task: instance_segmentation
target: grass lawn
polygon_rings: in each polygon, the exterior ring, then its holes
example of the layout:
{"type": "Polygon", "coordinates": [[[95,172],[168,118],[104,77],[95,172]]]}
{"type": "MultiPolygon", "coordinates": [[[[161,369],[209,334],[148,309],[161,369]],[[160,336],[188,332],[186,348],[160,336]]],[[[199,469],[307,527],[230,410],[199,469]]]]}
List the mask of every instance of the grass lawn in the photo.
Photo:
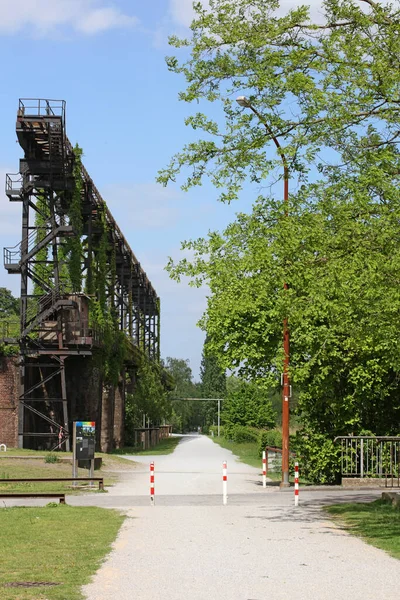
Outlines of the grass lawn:
{"type": "MultiPolygon", "coordinates": [[[[92,489],[85,482],[79,482],[79,486],[84,486],[75,490],[71,488],[73,482],[53,482],[7,483],[8,478],[53,478],[72,477],[72,465],[68,462],[47,463],[42,459],[32,456],[45,456],[44,452],[31,451],[23,453],[19,450],[0,454],[0,490],[5,493],[20,492],[60,492],[77,493],[81,491],[98,490],[98,483],[94,482],[92,489]],[[11,458],[16,455],[26,457],[22,459],[11,458]]],[[[104,477],[105,486],[112,485],[116,480],[115,471],[120,470],[122,463],[125,469],[135,468],[134,464],[120,457],[97,453],[96,456],[103,456],[102,468],[94,473],[94,477],[104,477]]],[[[88,477],[89,473],[87,469],[78,469],[78,477],[88,477]]],[[[72,453],[58,453],[57,456],[64,457],[72,457],[72,453]]]]}
{"type": "Polygon", "coordinates": [[[2,554],[0,564],[0,597],[4,600],[76,600],[84,598],[80,592],[80,587],[89,582],[91,575],[95,573],[115,538],[123,521],[124,517],[116,511],[92,507],[73,507],[55,504],[40,508],[0,508],[0,523],[2,554]],[[29,587],[7,587],[6,583],[23,583],[25,582],[46,582],[60,584],[53,586],[29,587]]]}
{"type": "Polygon", "coordinates": [[[182,437],[179,436],[174,436],[163,439],[160,443],[153,447],[149,449],[145,450],[135,447],[127,447],[113,451],[112,455],[118,454],[121,455],[163,455],[171,454],[179,443],[182,437]]]}
{"type": "Polygon", "coordinates": [[[370,544],[387,552],[396,558],[400,559],[400,509],[392,507],[390,504],[378,500],[370,503],[339,504],[326,507],[326,511],[342,526],[350,533],[360,537],[370,544]]]}

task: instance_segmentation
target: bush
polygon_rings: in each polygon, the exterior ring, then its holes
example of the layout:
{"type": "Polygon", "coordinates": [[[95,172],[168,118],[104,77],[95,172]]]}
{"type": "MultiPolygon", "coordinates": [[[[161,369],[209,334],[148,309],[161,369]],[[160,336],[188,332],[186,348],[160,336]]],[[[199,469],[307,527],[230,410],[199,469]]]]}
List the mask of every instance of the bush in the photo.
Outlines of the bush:
{"type": "Polygon", "coordinates": [[[240,425],[226,425],[225,428],[225,437],[231,440],[236,443],[258,442],[259,434],[257,430],[253,428],[240,425]]]}
{"type": "Polygon", "coordinates": [[[59,458],[56,454],[50,453],[45,457],[45,463],[56,463],[60,462],[59,459],[59,458]]]}
{"type": "MultiPolygon", "coordinates": [[[[209,426],[209,434],[214,436],[215,438],[218,434],[218,426],[214,425],[210,425],[212,426],[209,426]]],[[[220,426],[220,435],[221,437],[225,437],[225,428],[224,426],[220,426]]]]}
{"type": "Polygon", "coordinates": [[[292,449],[298,454],[302,474],[310,483],[319,484],[339,484],[341,479],[340,470],[340,447],[334,444],[332,439],[327,436],[328,435],[313,432],[307,429],[296,433],[292,449]]]}
{"type": "Polygon", "coordinates": [[[259,456],[262,456],[262,453],[266,446],[276,447],[278,448],[282,448],[282,434],[279,430],[275,429],[265,431],[265,430],[259,432],[259,446],[258,448],[259,456]]]}

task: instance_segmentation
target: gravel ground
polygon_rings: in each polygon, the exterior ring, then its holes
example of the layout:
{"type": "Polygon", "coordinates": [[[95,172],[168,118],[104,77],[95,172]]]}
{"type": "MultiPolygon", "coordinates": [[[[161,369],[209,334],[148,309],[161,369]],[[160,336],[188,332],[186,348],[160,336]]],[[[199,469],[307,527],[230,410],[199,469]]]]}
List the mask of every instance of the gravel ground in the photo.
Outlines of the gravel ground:
{"type": "Polygon", "coordinates": [[[381,491],[321,490],[309,491],[301,490],[300,505],[296,510],[293,505],[293,490],[279,490],[274,486],[263,489],[260,485],[260,471],[237,462],[231,454],[203,436],[191,436],[180,444],[172,455],[154,457],[156,468],[156,506],[149,507],[149,467],[152,457],[131,457],[144,465],[132,473],[124,473],[124,479],[105,495],[67,498],[70,504],[93,504],[124,508],[128,517],[114,545],[113,550],[84,592],[87,600],[215,600],[304,600],[339,600],[343,598],[354,600],[398,600],[400,563],[384,553],[341,531],[320,510],[321,504],[341,501],[366,501],[380,496],[381,491]],[[221,466],[224,459],[228,459],[228,506],[222,506],[221,466]]]}

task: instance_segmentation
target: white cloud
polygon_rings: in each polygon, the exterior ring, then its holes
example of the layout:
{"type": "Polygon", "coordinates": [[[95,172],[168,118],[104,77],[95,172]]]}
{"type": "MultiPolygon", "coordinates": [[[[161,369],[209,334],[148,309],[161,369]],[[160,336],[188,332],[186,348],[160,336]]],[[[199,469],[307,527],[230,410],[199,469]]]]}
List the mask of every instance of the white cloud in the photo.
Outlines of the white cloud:
{"type": "Polygon", "coordinates": [[[71,29],[76,32],[92,35],[112,28],[131,27],[138,23],[137,18],[124,13],[118,8],[110,5],[109,0],[0,0],[0,33],[7,34],[14,34],[30,27],[33,35],[45,36],[49,34],[54,34],[54,29],[59,30],[63,28],[71,29]]]}
{"type": "MultiPolygon", "coordinates": [[[[189,27],[193,19],[194,15],[193,4],[193,0],[170,0],[170,12],[173,20],[176,24],[184,26],[189,27]]],[[[203,1],[203,5],[208,5],[208,1],[203,1]]]]}

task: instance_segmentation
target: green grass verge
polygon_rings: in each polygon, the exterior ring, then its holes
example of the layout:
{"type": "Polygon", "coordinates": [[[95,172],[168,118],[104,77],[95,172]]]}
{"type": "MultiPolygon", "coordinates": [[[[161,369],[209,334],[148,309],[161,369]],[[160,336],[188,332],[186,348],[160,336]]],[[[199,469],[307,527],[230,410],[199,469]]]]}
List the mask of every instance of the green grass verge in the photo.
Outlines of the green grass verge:
{"type": "Polygon", "coordinates": [[[360,537],[370,544],[387,552],[394,557],[400,559],[400,509],[392,506],[380,500],[369,503],[351,503],[332,505],[325,509],[343,528],[350,533],[360,537]]]}
{"type": "MultiPolygon", "coordinates": [[[[238,443],[228,440],[223,437],[213,437],[211,439],[222,447],[230,451],[239,458],[240,461],[253,467],[259,468],[262,473],[262,460],[259,456],[258,451],[258,446],[255,442],[238,443]]],[[[281,481],[281,472],[268,471],[268,478],[274,481],[281,481]]]]}
{"type": "Polygon", "coordinates": [[[120,449],[112,451],[113,456],[117,454],[122,455],[164,455],[171,454],[179,443],[182,437],[179,436],[176,436],[163,439],[158,445],[146,450],[141,449],[136,447],[127,447],[120,449]]]}
{"type": "Polygon", "coordinates": [[[116,511],[92,507],[75,507],[57,505],[40,508],[0,508],[0,526],[2,542],[2,553],[0,571],[0,598],[7,600],[79,600],[83,598],[79,588],[90,581],[90,577],[96,572],[115,538],[124,519],[122,515],[116,511]],[[15,582],[51,582],[61,584],[53,587],[42,587],[22,588],[4,587],[4,584],[15,582]]]}
{"type": "MultiPolygon", "coordinates": [[[[79,493],[83,491],[98,491],[98,483],[94,482],[93,488],[81,481],[77,491],[72,488],[72,482],[57,482],[7,483],[8,478],[53,478],[72,477],[72,465],[68,462],[46,463],[43,459],[33,458],[32,451],[20,455],[25,457],[21,459],[12,458],[17,453],[8,452],[1,455],[0,466],[0,490],[5,493],[20,492],[56,492],[79,493]]],[[[126,469],[135,468],[135,464],[121,457],[98,453],[95,455],[103,457],[102,468],[94,473],[94,477],[104,477],[105,486],[114,484],[117,478],[117,471],[121,469],[121,464],[126,469]]],[[[87,469],[78,469],[78,477],[88,477],[89,473],[87,469]]],[[[73,455],[66,453],[57,453],[57,456],[65,458],[73,455]]],[[[45,456],[44,452],[36,452],[36,456],[45,456]]]]}

